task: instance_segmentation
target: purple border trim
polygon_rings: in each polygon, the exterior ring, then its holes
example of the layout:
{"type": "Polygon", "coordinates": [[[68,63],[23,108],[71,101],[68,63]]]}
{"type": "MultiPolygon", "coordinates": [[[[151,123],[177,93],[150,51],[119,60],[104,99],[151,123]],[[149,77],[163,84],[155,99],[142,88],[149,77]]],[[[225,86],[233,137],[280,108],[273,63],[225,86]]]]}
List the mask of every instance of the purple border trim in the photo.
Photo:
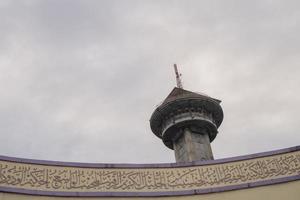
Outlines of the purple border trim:
{"type": "Polygon", "coordinates": [[[283,149],[265,152],[247,155],[220,159],[205,161],[196,161],[184,163],[159,163],[151,164],[130,164],[122,163],[124,164],[104,163],[87,163],[71,162],[51,161],[43,160],[29,159],[12,157],[4,156],[0,156],[0,160],[14,162],[32,164],[44,165],[57,166],[80,167],[81,168],[163,168],[182,167],[186,167],[217,164],[246,160],[263,157],[292,152],[300,150],[300,146],[295,146],[293,147],[285,148],[283,149]]]}
{"type": "Polygon", "coordinates": [[[0,192],[15,193],[31,195],[49,196],[72,197],[139,197],[144,197],[167,196],[176,196],[193,195],[202,194],[215,193],[243,189],[269,185],[278,184],[287,182],[300,180],[300,174],[295,176],[285,177],[283,178],[273,179],[255,182],[229,186],[220,187],[203,189],[190,190],[178,191],[156,192],[65,192],[45,191],[33,190],[4,187],[0,187],[0,192]]]}

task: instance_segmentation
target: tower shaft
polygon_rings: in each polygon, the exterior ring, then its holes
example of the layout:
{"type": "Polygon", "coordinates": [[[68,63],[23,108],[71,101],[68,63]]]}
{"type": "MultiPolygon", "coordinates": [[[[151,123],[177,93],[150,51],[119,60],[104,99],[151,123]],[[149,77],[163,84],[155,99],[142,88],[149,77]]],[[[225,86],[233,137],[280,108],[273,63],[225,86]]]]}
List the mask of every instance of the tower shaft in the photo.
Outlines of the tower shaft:
{"type": "Polygon", "coordinates": [[[176,160],[176,162],[189,162],[199,160],[214,160],[213,155],[210,143],[210,141],[208,133],[204,130],[200,133],[196,131],[191,128],[184,128],[183,132],[180,138],[173,142],[173,146],[176,160]]]}

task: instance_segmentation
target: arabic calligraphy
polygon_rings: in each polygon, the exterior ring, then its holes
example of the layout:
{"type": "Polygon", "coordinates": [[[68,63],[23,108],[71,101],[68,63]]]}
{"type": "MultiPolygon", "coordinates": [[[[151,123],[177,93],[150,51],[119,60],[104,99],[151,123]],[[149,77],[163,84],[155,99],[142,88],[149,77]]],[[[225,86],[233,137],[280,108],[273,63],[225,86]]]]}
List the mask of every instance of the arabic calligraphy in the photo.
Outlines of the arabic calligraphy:
{"type": "Polygon", "coordinates": [[[86,192],[117,192],[121,191],[130,192],[149,192],[189,190],[239,184],[290,176],[300,175],[300,152],[293,152],[284,154],[253,159],[219,164],[208,165],[187,167],[167,168],[129,168],[125,169],[117,168],[87,168],[56,166],[20,163],[5,161],[0,161],[0,186],[18,188],[38,190],[55,191],[86,192]]]}

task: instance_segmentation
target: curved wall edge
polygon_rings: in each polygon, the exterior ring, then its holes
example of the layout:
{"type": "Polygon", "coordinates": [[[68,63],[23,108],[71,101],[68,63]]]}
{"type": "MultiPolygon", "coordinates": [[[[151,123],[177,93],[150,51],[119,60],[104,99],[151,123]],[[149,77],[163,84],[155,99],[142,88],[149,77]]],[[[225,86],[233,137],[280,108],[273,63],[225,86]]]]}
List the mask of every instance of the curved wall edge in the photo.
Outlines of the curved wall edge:
{"type": "Polygon", "coordinates": [[[198,166],[205,165],[218,164],[230,162],[239,161],[269,156],[285,153],[292,152],[300,150],[300,145],[296,146],[275,150],[257,153],[245,155],[219,159],[203,161],[199,161],[180,163],[164,163],[142,164],[116,163],[92,163],[70,162],[56,161],[46,160],[32,159],[13,157],[0,155],[0,161],[6,161],[22,163],[42,165],[61,166],[71,167],[92,168],[160,168],[179,167],[198,166]]]}
{"type": "Polygon", "coordinates": [[[300,184],[300,146],[296,146],[290,148],[230,158],[202,162],[180,163],[150,164],[110,164],[78,163],[47,161],[15,158],[3,156],[0,157],[0,192],[34,195],[51,196],[76,197],[141,197],[178,196],[204,194],[243,189],[276,184],[281,184],[293,181],[300,184]]]}
{"type": "Polygon", "coordinates": [[[67,197],[152,197],[175,196],[181,196],[194,195],[214,193],[244,189],[253,188],[261,186],[265,186],[283,183],[300,180],[300,175],[296,175],[296,176],[281,178],[264,181],[260,181],[251,183],[242,184],[231,186],[227,186],[214,188],[202,189],[189,190],[179,191],[157,192],[62,192],[44,191],[25,189],[2,187],[0,185],[0,192],[15,193],[19,194],[32,195],[46,196],[67,197]]]}

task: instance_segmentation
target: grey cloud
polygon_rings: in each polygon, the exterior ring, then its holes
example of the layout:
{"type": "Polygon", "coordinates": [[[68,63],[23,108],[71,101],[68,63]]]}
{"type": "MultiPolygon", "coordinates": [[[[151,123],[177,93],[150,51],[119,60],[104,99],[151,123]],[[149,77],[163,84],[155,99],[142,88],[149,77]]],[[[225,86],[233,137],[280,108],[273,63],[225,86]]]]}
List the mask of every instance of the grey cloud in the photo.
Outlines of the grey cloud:
{"type": "Polygon", "coordinates": [[[0,90],[0,120],[2,124],[0,128],[0,154],[23,157],[43,159],[90,162],[174,162],[173,152],[167,149],[151,132],[148,121],[155,106],[165,98],[175,84],[172,66],[173,62],[178,62],[186,89],[202,92],[223,100],[222,104],[226,117],[220,128],[220,133],[212,145],[216,158],[245,154],[292,146],[299,144],[300,137],[296,134],[300,128],[298,124],[300,72],[298,65],[299,49],[299,23],[298,1],[133,1],[73,1],[33,0],[31,1],[3,1],[0,5],[0,90]]]}

